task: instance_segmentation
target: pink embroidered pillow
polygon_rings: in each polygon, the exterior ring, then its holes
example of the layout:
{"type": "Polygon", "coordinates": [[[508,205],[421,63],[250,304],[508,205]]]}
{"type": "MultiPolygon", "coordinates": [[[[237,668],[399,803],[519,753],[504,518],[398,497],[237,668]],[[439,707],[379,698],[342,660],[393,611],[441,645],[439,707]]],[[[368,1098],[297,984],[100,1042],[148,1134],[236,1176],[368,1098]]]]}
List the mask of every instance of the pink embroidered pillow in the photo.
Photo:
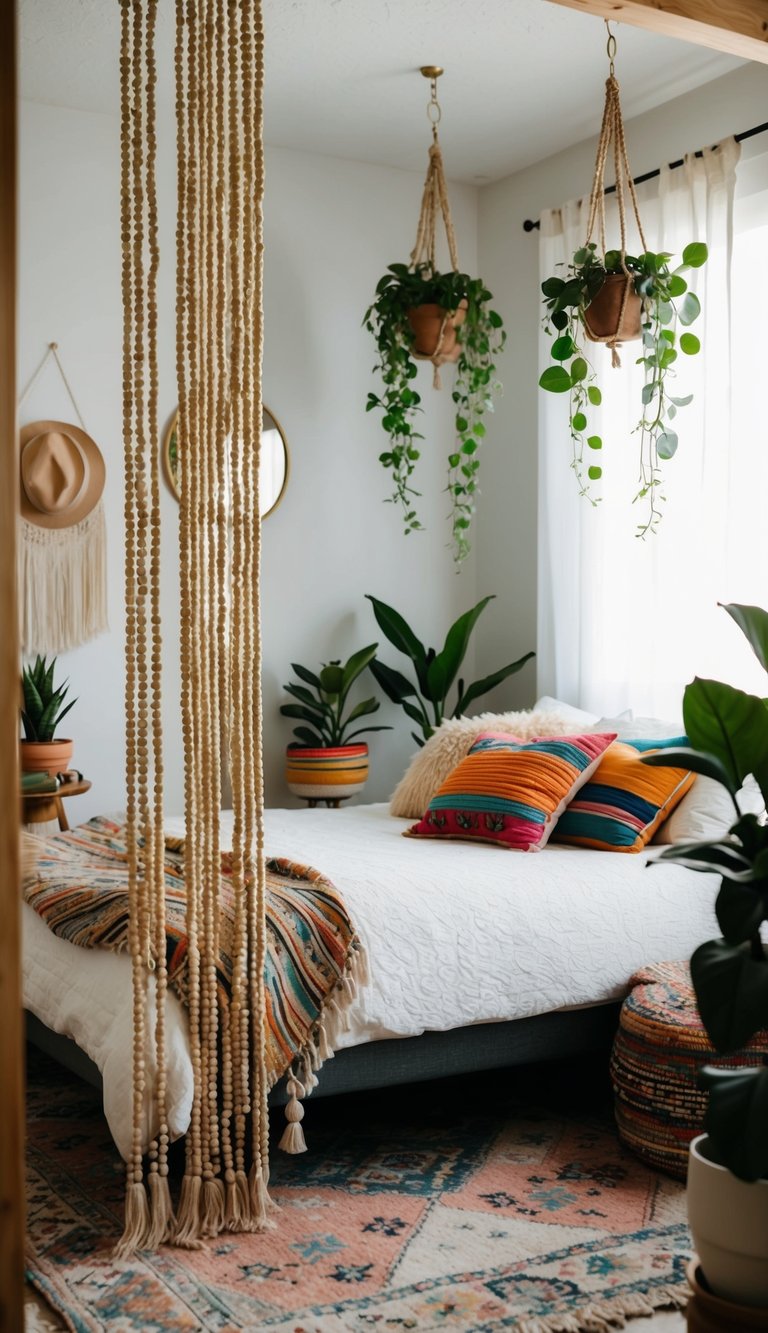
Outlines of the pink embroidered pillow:
{"type": "Polygon", "coordinates": [[[502,733],[486,732],[478,738],[467,756],[458,764],[433,797],[423,819],[406,831],[406,836],[456,839],[487,842],[515,850],[534,851],[542,849],[569,801],[596,769],[603,754],[615,738],[615,733],[539,738],[526,742],[502,733]]]}

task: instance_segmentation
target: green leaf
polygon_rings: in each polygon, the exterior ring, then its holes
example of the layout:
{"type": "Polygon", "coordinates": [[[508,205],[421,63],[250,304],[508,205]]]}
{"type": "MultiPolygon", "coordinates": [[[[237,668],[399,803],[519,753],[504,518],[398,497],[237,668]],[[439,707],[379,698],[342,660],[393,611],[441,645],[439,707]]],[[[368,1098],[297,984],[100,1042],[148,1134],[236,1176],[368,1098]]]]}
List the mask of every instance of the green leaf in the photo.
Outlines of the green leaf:
{"type": "Polygon", "coordinates": [[[701,1077],[710,1094],[704,1125],[709,1136],[715,1159],[742,1180],[753,1182],[768,1177],[768,1135],[764,1132],[768,1119],[768,1067],[724,1070],[706,1066],[701,1077]]]}
{"type": "Polygon", "coordinates": [[[407,715],[421,727],[426,738],[432,732],[423,708],[419,708],[406,699],[402,701],[402,706],[407,715]]]}
{"type": "Polygon", "coordinates": [[[653,380],[643,385],[641,396],[643,405],[648,405],[656,394],[658,390],[658,380],[653,380]]]}
{"type": "Polygon", "coordinates": [[[602,467],[595,465],[593,465],[588,468],[588,475],[589,479],[595,481],[600,479],[602,475],[602,467]]]}
{"type": "Polygon", "coordinates": [[[732,877],[728,872],[723,880],[716,904],[716,914],[721,931],[729,944],[740,944],[750,940],[760,928],[766,910],[765,889],[765,880],[758,877],[754,868],[750,867],[753,880],[732,877]]]}
{"type": "Polygon", "coordinates": [[[587,419],[584,413],[580,412],[576,412],[571,419],[571,424],[574,431],[581,432],[587,427],[587,419]]]}
{"type": "Polygon", "coordinates": [[[365,594],[372,604],[376,620],[389,642],[413,662],[420,680],[422,675],[426,673],[426,650],[400,614],[391,607],[371,595],[365,594]]]}
{"type": "Polygon", "coordinates": [[[593,435],[588,437],[587,438],[587,443],[589,448],[595,450],[602,450],[603,444],[601,437],[597,435],[593,435]]]}
{"type": "Polygon", "coordinates": [[[592,405],[599,406],[602,401],[602,394],[600,389],[595,385],[590,385],[587,390],[589,400],[592,405]]]}
{"type": "Polygon", "coordinates": [[[680,305],[678,312],[678,317],[681,323],[686,326],[693,323],[700,313],[701,309],[699,300],[695,293],[688,291],[685,295],[680,305]]]}
{"type": "Polygon", "coordinates": [[[705,243],[695,242],[686,246],[682,255],[682,263],[688,267],[697,268],[702,266],[706,262],[708,255],[708,248],[705,243]]]}
{"type": "Polygon", "coordinates": [[[371,662],[375,656],[379,644],[374,643],[351,655],[343,668],[343,692],[346,693],[353,682],[371,662]]]}
{"type": "Polygon", "coordinates": [[[558,361],[564,361],[570,359],[575,353],[577,349],[573,339],[570,335],[564,334],[556,339],[553,344],[551,350],[551,354],[554,359],[558,361]]]}
{"type": "Polygon", "coordinates": [[[467,687],[457,701],[454,713],[455,717],[462,715],[471,703],[500,684],[510,676],[516,673],[531,659],[535,656],[535,652],[531,651],[516,661],[467,687]]]}
{"type": "Polygon", "coordinates": [[[394,729],[391,725],[373,725],[358,729],[351,733],[345,733],[345,744],[350,743],[354,737],[375,732],[394,729]]]}
{"type": "Polygon", "coordinates": [[[583,381],[589,373],[589,366],[585,359],[577,356],[573,361],[570,368],[571,379],[574,384],[583,381]]]}
{"type": "Polygon", "coordinates": [[[743,632],[763,668],[768,670],[768,612],[759,607],[745,604],[730,603],[732,604],[721,604],[726,611],[743,632]]]}
{"type": "Polygon", "coordinates": [[[664,460],[668,460],[675,456],[678,446],[678,436],[676,432],[672,430],[666,430],[659,435],[657,439],[656,445],[659,457],[664,460]]]}
{"type": "Polygon", "coordinates": [[[659,865],[664,861],[672,861],[703,873],[717,874],[721,876],[728,875],[729,881],[736,877],[746,877],[745,882],[750,883],[754,882],[754,872],[749,859],[741,854],[735,846],[723,843],[695,843],[691,844],[675,844],[665,848],[656,859],[649,862],[649,866],[659,865]]]}
{"type": "Polygon", "coordinates": [[[564,279],[553,276],[544,281],[541,285],[541,289],[544,295],[551,298],[558,296],[565,286],[564,279]]]}
{"type": "Polygon", "coordinates": [[[372,697],[357,704],[348,715],[345,722],[345,727],[362,717],[372,714],[379,710],[381,704],[376,698],[372,697]]]}
{"type": "Polygon", "coordinates": [[[692,394],[682,397],[670,397],[669,401],[679,408],[689,405],[693,398],[692,394]]]}
{"type": "Polygon", "coordinates": [[[320,681],[318,676],[300,664],[292,663],[291,666],[292,671],[302,680],[306,683],[313,686],[318,690],[320,687],[320,681]]]}
{"type": "Polygon", "coordinates": [[[568,323],[568,315],[563,311],[553,311],[549,318],[551,323],[556,330],[561,331],[567,327],[568,323]]]}
{"type": "Polygon", "coordinates": [[[753,774],[764,798],[768,803],[768,713],[762,700],[726,684],[697,677],[684,691],[683,714],[686,733],[693,747],[717,757],[728,773],[733,787],[738,790],[748,775],[753,774]]]}
{"type": "Polygon", "coordinates": [[[339,663],[332,663],[324,665],[320,673],[321,687],[325,693],[334,696],[339,696],[342,692],[344,681],[344,673],[339,663]]]}
{"type": "Polygon", "coordinates": [[[558,393],[570,391],[572,385],[570,374],[561,366],[550,366],[544,371],[539,380],[540,387],[550,392],[558,393]]]}
{"type": "Polygon", "coordinates": [[[688,284],[679,274],[673,274],[668,281],[667,287],[670,297],[675,298],[684,294],[687,290],[688,284]]]}
{"type": "Polygon", "coordinates": [[[416,686],[400,673],[377,659],[370,663],[370,669],[377,683],[391,701],[399,705],[409,696],[416,696],[417,692],[416,686]]]}
{"type": "Polygon", "coordinates": [[[315,697],[310,690],[298,685],[291,683],[285,683],[284,690],[295,698],[319,712],[331,713],[330,705],[324,701],[315,697]]]}
{"type": "Polygon", "coordinates": [[[308,722],[315,726],[322,726],[324,723],[324,715],[316,708],[312,711],[307,705],[297,704],[284,704],[280,706],[280,712],[283,716],[308,722]]]}
{"type": "Polygon", "coordinates": [[[681,335],[680,340],[680,349],[687,355],[696,355],[700,350],[701,344],[699,338],[692,333],[686,332],[681,335]]]}
{"type": "Polygon", "coordinates": [[[764,1027],[768,1010],[768,960],[758,961],[752,957],[749,944],[729,945],[723,940],[711,940],[698,947],[692,956],[690,966],[700,1014],[710,1039],[718,1051],[729,1052],[742,1049],[753,1035],[764,1027]]]}
{"type": "Polygon", "coordinates": [[[307,747],[312,748],[325,748],[327,742],[322,736],[306,727],[300,726],[293,729],[293,735],[307,747]]]}
{"type": "Polygon", "coordinates": [[[432,688],[437,689],[441,676],[444,681],[443,689],[437,693],[426,693],[431,700],[440,699],[444,701],[457,675],[466,654],[470,638],[479,617],[494,595],[488,595],[467,612],[462,614],[453,624],[448,631],[443,648],[430,666],[430,673],[434,667],[432,678],[432,688]]]}

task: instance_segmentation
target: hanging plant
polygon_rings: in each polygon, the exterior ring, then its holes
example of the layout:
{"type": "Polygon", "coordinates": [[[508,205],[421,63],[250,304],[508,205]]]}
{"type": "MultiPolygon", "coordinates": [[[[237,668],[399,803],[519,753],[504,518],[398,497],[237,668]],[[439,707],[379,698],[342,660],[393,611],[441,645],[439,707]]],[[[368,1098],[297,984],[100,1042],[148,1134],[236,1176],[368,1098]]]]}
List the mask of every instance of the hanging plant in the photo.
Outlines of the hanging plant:
{"type": "Polygon", "coordinates": [[[618,85],[614,72],[615,39],[609,35],[608,47],[611,64],[591,196],[586,243],[575,252],[563,275],[551,275],[542,284],[546,314],[543,327],[552,340],[552,363],[539,378],[540,387],[551,393],[569,393],[569,426],[573,468],[581,495],[592,499],[589,483],[601,479],[603,438],[589,427],[589,408],[599,406],[603,398],[595,370],[585,350],[585,340],[604,343],[611,349],[613,367],[620,366],[618,348],[625,342],[641,339],[642,351],[636,362],[644,367],[640,417],[632,431],[639,436],[639,488],[633,500],[646,502],[646,513],[635,534],[642,537],[657,530],[661,517],[662,462],[673,458],[678,446],[678,433],[673,426],[678,410],[692,402],[692,394],[674,395],[670,387],[676,377],[679,352],[689,357],[700,352],[700,339],[686,329],[700,316],[700,300],[689,288],[683,272],[701,267],[707,259],[707,245],[695,241],[685,247],[680,266],[671,267],[672,254],[651,252],[646,243],[627,154],[618,85]],[[619,249],[606,249],[605,198],[605,166],[611,142],[615,141],[616,183],[621,242],[619,249]],[[628,191],[643,251],[637,257],[626,252],[625,184],[628,191]],[[599,224],[600,245],[590,238],[599,224]]]}
{"type": "Polygon", "coordinates": [[[374,337],[379,357],[374,369],[382,375],[383,393],[369,393],[366,411],[380,410],[389,445],[378,458],[393,480],[393,494],[387,500],[401,507],[406,535],[422,528],[415,504],[419,494],[412,483],[423,436],[416,428],[422,398],[415,386],[418,359],[430,360],[434,367],[433,387],[440,388],[440,366],[455,362],[457,367],[453,391],[455,436],[448,457],[448,492],[454,559],[461,563],[470,549],[468,536],[478,497],[479,446],[486,433],[484,414],[493,410],[492,395],[502,387],[495,378],[495,360],[506,338],[500,315],[491,306],[492,295],[481,279],[460,272],[437,133],[438,112],[434,67],[424,67],[432,82],[431,115],[433,138],[416,243],[408,264],[391,264],[377,285],[375,298],[364,317],[364,326],[374,337]],[[452,270],[441,274],[435,263],[437,211],[443,216],[452,270]]]}

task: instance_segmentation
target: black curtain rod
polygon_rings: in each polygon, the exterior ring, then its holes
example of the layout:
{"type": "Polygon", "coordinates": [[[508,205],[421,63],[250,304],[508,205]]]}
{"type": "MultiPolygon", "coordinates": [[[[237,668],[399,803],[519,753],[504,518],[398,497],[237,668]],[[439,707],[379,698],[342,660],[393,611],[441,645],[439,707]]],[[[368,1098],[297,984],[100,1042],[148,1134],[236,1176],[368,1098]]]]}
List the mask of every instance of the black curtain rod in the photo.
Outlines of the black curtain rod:
{"type": "MultiPolygon", "coordinates": [[[[739,143],[764,132],[768,131],[768,121],[736,135],[735,140],[739,143]]],[[[635,186],[657,177],[661,174],[660,169],[654,169],[633,179],[635,186]]],[[[524,232],[530,232],[540,227],[540,220],[526,219],[523,224],[524,232]]],[[[678,168],[684,165],[684,158],[668,164],[670,170],[678,168]]],[[[611,185],[603,191],[607,195],[615,192],[617,186],[611,185]]],[[[703,156],[703,150],[697,150],[693,156],[700,158],[703,156]]]]}

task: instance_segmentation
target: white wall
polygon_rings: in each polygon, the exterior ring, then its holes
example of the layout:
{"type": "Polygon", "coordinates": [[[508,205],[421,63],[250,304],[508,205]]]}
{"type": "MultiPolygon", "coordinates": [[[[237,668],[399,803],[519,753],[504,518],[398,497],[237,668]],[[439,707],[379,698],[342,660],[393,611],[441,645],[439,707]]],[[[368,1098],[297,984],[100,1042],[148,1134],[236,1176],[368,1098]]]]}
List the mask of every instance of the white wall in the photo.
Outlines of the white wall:
{"type": "MultiPolygon", "coordinates": [[[[291,726],[277,712],[291,660],[314,666],[378,638],[366,591],[396,605],[427,642],[439,640],[452,619],[476,600],[473,559],[456,578],[446,543],[443,463],[450,441],[450,393],[432,394],[427,367],[422,369],[425,412],[421,486],[427,532],[403,539],[378,459],[384,437],[375,417],[364,412],[374,358],[373,343],[360,322],[386,263],[406,259],[413,241],[424,177],[410,173],[274,149],[267,154],[264,398],[284,426],[291,452],[291,478],[283,503],[264,525],[263,605],[266,768],[268,802],[285,804],[281,759],[291,726]]],[[[93,791],[77,802],[77,819],[120,808],[123,802],[121,364],[118,124],[113,117],[25,103],[21,114],[19,384],[25,384],[51,339],[56,340],[88,428],[106,457],[110,632],[61,659],[79,703],[69,716],[76,741],[75,764],[93,780],[93,791]]],[[[182,778],[175,655],[178,638],[175,501],[164,488],[163,612],[166,662],[164,686],[168,810],[181,809],[182,778]]],[[[160,414],[165,424],[176,403],[173,351],[173,137],[166,123],[161,144],[160,414]]],[[[372,770],[365,799],[384,799],[393,788],[413,747],[403,714],[386,703],[374,720],[395,723],[396,731],[371,736],[372,770]]],[[[19,420],[71,419],[71,409],[55,371],[50,368],[24,404],[19,420]]],[[[477,268],[476,190],[461,185],[450,192],[463,265],[477,268]]]]}
{"type": "MultiPolygon", "coordinates": [[[[538,277],[537,232],[523,232],[525,218],[537,219],[541,210],[589,193],[597,142],[593,138],[482,190],[479,203],[479,252],[483,277],[494,293],[508,331],[508,344],[499,370],[506,390],[491,425],[483,467],[483,516],[476,545],[478,590],[499,593],[495,616],[480,623],[477,650],[480,670],[490,671],[503,661],[511,626],[515,626],[521,651],[535,646],[537,625],[537,581],[538,323],[542,314],[538,277]]],[[[765,121],[768,96],[768,69],[763,65],[747,65],[626,123],[632,172],[637,175],[765,121]]],[[[489,697],[499,706],[524,706],[530,702],[529,678],[526,673],[513,679],[489,697]]],[[[602,89],[596,88],[595,124],[602,108],[602,89]]],[[[745,157],[757,143],[765,148],[765,137],[744,144],[745,157]]]]}

